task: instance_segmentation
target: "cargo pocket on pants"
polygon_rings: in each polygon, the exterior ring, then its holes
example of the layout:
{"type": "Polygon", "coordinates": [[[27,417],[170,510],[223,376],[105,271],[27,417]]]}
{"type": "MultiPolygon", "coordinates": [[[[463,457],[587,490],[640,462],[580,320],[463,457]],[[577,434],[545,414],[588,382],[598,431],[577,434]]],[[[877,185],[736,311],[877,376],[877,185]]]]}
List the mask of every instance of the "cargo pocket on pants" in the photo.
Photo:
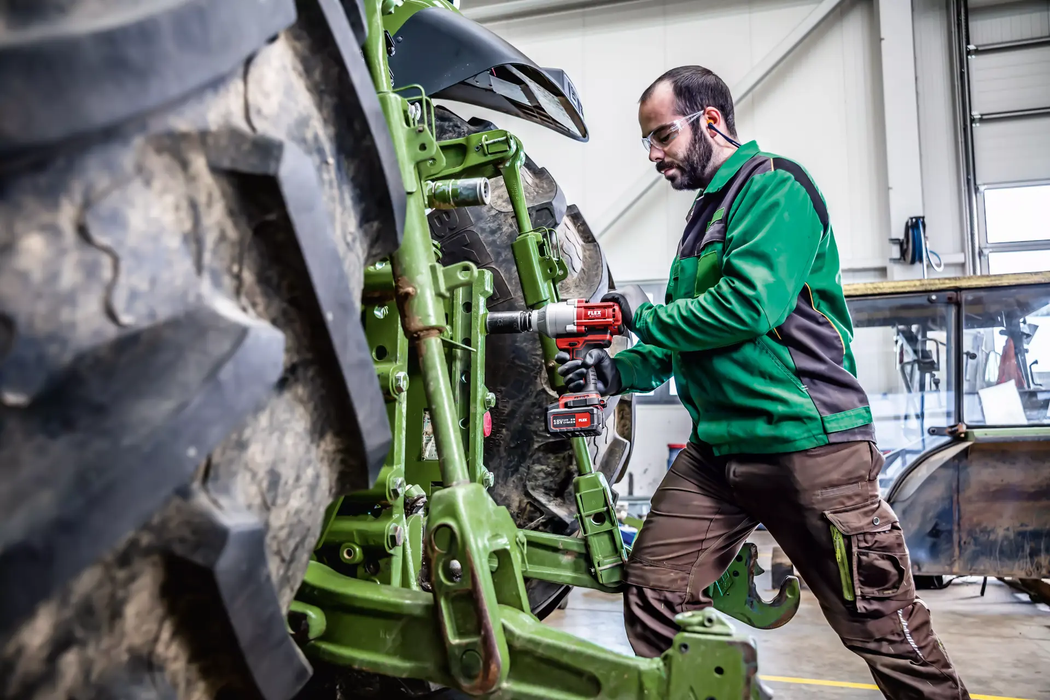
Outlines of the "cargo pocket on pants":
{"type": "Polygon", "coordinates": [[[903,533],[896,515],[887,502],[880,500],[861,505],[823,511],[829,522],[845,600],[854,603],[858,612],[869,612],[879,609],[881,600],[906,596],[913,586],[909,557],[903,533]]]}

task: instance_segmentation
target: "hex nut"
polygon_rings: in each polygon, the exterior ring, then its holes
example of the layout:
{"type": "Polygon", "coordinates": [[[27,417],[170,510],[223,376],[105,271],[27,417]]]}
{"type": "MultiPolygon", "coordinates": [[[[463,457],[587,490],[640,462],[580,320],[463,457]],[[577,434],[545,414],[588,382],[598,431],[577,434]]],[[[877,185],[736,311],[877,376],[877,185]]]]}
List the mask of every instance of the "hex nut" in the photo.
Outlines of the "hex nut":
{"type": "Polygon", "coordinates": [[[394,524],[388,532],[387,543],[387,548],[391,550],[402,545],[404,541],[404,529],[398,524],[394,524]]]}

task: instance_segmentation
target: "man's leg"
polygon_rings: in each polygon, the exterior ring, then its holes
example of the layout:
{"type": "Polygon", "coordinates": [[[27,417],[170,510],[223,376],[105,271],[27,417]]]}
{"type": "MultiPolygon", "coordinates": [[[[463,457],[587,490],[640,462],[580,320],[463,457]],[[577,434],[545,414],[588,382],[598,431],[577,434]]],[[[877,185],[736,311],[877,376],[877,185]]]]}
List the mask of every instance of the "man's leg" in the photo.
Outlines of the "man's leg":
{"type": "Polygon", "coordinates": [[[710,606],[712,601],[703,591],[724,572],[757,523],[734,503],[725,480],[725,459],[714,458],[709,451],[690,443],[678,456],[652,499],[652,507],[636,540],[626,570],[624,609],[626,631],[633,648],[640,657],[656,657],[668,648],[679,629],[674,620],[675,614],[710,606]]]}
{"type": "Polygon", "coordinates": [[[780,455],[755,455],[729,460],[727,479],[737,502],[761,519],[819,600],[825,617],[847,647],[865,660],[884,695],[890,699],[965,700],[970,697],[932,628],[929,609],[917,597],[904,535],[889,504],[879,497],[876,478],[885,460],[870,442],[851,442],[780,455]]]}

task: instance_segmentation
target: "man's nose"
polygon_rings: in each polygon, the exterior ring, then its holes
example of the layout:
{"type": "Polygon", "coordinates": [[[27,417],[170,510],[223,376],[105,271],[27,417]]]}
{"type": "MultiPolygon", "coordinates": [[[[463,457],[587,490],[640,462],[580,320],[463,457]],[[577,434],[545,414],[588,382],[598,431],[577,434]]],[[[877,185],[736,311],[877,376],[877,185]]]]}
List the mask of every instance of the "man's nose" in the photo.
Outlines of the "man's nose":
{"type": "Polygon", "coordinates": [[[658,162],[663,159],[665,154],[659,147],[651,143],[649,151],[649,160],[654,163],[658,162]]]}

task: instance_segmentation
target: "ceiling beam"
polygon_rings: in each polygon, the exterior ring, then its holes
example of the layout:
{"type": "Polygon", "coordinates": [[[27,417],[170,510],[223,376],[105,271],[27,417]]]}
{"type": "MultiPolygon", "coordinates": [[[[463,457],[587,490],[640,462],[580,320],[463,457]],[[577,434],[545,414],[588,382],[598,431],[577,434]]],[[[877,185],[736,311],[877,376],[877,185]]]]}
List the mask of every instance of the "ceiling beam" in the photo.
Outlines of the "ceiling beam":
{"type": "Polygon", "coordinates": [[[460,10],[469,19],[481,23],[489,23],[542,15],[550,15],[584,9],[631,3],[643,4],[652,2],[652,0],[511,0],[503,2],[498,2],[460,10]]]}
{"type": "MultiPolygon", "coordinates": [[[[775,47],[755,65],[731,91],[735,103],[739,104],[817,28],[828,16],[842,4],[844,0],[824,0],[775,47]]],[[[629,212],[641,201],[650,190],[663,180],[663,176],[647,167],[647,172],[640,178],[616,200],[617,205],[598,220],[596,239],[602,238],[629,212]]],[[[527,0],[516,0],[522,2],[527,0]]]]}

